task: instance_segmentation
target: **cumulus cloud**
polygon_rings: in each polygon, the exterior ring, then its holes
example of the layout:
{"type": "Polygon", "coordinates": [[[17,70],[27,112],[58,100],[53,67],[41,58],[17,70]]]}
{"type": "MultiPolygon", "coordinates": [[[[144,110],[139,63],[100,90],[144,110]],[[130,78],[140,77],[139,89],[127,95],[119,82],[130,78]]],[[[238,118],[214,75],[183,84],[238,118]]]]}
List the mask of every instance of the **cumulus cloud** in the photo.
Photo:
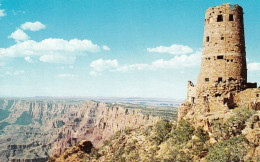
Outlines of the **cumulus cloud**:
{"type": "Polygon", "coordinates": [[[162,53],[174,54],[175,55],[181,54],[185,54],[192,53],[193,51],[190,47],[183,45],[174,44],[168,47],[166,46],[161,46],[153,48],[147,48],[148,53],[149,52],[162,53]]]}
{"type": "Polygon", "coordinates": [[[115,71],[124,72],[136,70],[149,70],[151,68],[149,64],[134,64],[130,65],[127,65],[119,66],[116,68],[111,70],[111,71],[115,71]]]}
{"type": "Polygon", "coordinates": [[[160,59],[155,61],[152,63],[152,67],[156,69],[161,68],[163,69],[168,68],[172,68],[174,69],[186,67],[190,67],[198,65],[200,65],[201,55],[201,51],[198,51],[193,54],[189,55],[187,55],[175,56],[175,57],[169,60],[160,59]]]}
{"type": "Polygon", "coordinates": [[[38,31],[42,29],[46,28],[46,26],[40,22],[38,21],[34,22],[25,22],[25,23],[21,25],[21,27],[23,30],[38,31]]]}
{"type": "Polygon", "coordinates": [[[110,48],[108,46],[104,45],[103,44],[103,48],[102,46],[103,50],[110,51],[110,48]]]}
{"type": "Polygon", "coordinates": [[[25,58],[24,56],[25,61],[30,62],[28,63],[33,63],[33,61],[30,56],[26,56],[25,58]]]}
{"type": "Polygon", "coordinates": [[[142,71],[140,70],[149,70],[168,69],[179,69],[195,67],[200,65],[201,57],[201,50],[199,50],[192,54],[188,55],[186,55],[176,56],[171,59],[167,60],[162,59],[156,60],[153,62],[149,64],[137,64],[123,65],[119,65],[118,61],[116,59],[112,60],[106,60],[100,59],[92,62],[89,66],[93,68],[93,71],[90,72],[90,75],[92,75],[96,76],[102,72],[102,71],[119,72],[124,72],[136,70],[142,71]]]}
{"type": "Polygon", "coordinates": [[[4,9],[0,9],[0,17],[2,17],[6,16],[5,10],[4,9]]]}
{"type": "Polygon", "coordinates": [[[248,66],[248,70],[251,71],[259,71],[260,69],[260,63],[250,63],[246,66],[248,66]]]}
{"type": "Polygon", "coordinates": [[[10,34],[12,35],[8,36],[8,38],[12,38],[13,39],[18,43],[22,41],[25,41],[31,38],[23,31],[24,30],[18,29],[17,30],[10,34]]]}
{"type": "Polygon", "coordinates": [[[118,61],[116,59],[112,60],[107,60],[100,59],[96,60],[92,62],[91,61],[90,67],[91,67],[96,71],[101,71],[110,70],[118,67],[118,61]]]}
{"type": "Polygon", "coordinates": [[[49,63],[62,64],[73,64],[75,62],[76,58],[75,56],[71,56],[55,55],[44,55],[40,57],[39,60],[43,62],[49,63]]]}
{"type": "Polygon", "coordinates": [[[11,57],[18,57],[35,56],[40,57],[40,61],[44,62],[55,63],[61,63],[70,64],[74,62],[76,58],[76,56],[82,56],[87,53],[92,53],[99,52],[101,48],[97,45],[92,43],[92,41],[88,40],[83,40],[73,39],[68,41],[66,40],[54,38],[49,38],[39,42],[32,40],[27,40],[16,44],[7,48],[0,48],[0,56],[11,57]]]}

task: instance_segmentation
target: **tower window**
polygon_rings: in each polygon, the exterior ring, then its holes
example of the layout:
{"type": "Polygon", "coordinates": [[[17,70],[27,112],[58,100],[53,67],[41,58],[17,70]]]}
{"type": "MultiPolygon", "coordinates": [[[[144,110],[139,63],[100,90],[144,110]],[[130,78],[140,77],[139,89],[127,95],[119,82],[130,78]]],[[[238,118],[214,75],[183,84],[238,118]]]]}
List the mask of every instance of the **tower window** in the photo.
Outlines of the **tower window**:
{"type": "Polygon", "coordinates": [[[221,97],[221,94],[215,94],[215,97],[221,97]]]}
{"type": "Polygon", "coordinates": [[[195,102],[195,97],[191,97],[192,104],[196,103],[195,102]]]}
{"type": "Polygon", "coordinates": [[[206,37],[206,42],[209,42],[209,36],[206,37]]]}
{"type": "Polygon", "coordinates": [[[209,78],[205,78],[205,81],[208,82],[209,82],[209,78]]]}
{"type": "Polygon", "coordinates": [[[217,59],[223,59],[225,57],[221,56],[217,56],[217,59]]]}
{"type": "Polygon", "coordinates": [[[259,97],[259,94],[257,94],[256,97],[259,97]]]}
{"type": "Polygon", "coordinates": [[[222,77],[219,77],[218,79],[218,83],[222,82],[222,77]]]}
{"type": "Polygon", "coordinates": [[[217,20],[217,22],[223,22],[223,16],[222,15],[218,15],[217,20]]]}
{"type": "Polygon", "coordinates": [[[221,40],[224,40],[224,37],[221,37],[221,40]]]}
{"type": "Polygon", "coordinates": [[[229,17],[229,21],[234,21],[234,17],[233,14],[230,14],[229,17]]]}

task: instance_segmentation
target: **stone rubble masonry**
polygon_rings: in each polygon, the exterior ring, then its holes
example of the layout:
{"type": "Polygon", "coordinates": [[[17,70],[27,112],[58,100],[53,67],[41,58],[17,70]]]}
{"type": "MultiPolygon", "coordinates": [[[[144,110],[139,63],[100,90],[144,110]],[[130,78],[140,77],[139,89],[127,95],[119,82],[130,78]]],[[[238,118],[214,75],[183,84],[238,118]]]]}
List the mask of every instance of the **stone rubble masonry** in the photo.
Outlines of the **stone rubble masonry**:
{"type": "Polygon", "coordinates": [[[203,47],[203,51],[201,63],[201,70],[197,82],[197,91],[199,96],[202,93],[207,89],[213,87],[220,82],[228,81],[233,80],[237,80],[240,82],[240,86],[245,86],[247,81],[246,55],[245,50],[244,30],[243,19],[243,9],[237,5],[223,4],[223,5],[210,8],[206,10],[204,30],[203,47]]]}
{"type": "Polygon", "coordinates": [[[194,85],[190,80],[188,83],[187,100],[179,107],[179,119],[185,116],[197,113],[201,114],[206,113],[222,111],[226,111],[233,108],[242,106],[258,110],[260,110],[260,88],[257,88],[257,83],[247,83],[247,72],[246,57],[244,33],[243,10],[239,5],[232,5],[228,3],[206,9],[205,18],[203,45],[201,64],[201,69],[197,81],[197,85],[194,85]]]}

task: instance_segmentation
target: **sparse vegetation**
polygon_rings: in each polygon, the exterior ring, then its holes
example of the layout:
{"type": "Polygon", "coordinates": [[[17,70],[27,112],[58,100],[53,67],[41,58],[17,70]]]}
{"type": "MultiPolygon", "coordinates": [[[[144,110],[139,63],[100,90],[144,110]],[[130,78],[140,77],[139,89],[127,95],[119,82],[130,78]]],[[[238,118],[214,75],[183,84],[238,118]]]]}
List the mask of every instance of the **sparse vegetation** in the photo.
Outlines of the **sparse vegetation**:
{"type": "MultiPolygon", "coordinates": [[[[254,147],[241,132],[247,125],[253,117],[254,111],[244,108],[239,109],[235,109],[233,115],[225,121],[221,120],[216,120],[211,128],[217,135],[217,140],[215,145],[210,142],[209,132],[205,131],[202,127],[197,127],[187,120],[182,120],[177,123],[166,120],[160,120],[152,126],[136,129],[126,128],[125,130],[119,131],[107,141],[105,141],[103,146],[98,149],[92,149],[92,152],[86,156],[87,161],[163,161],[196,161],[200,159],[203,159],[207,161],[214,161],[216,162],[221,161],[225,162],[232,161],[243,161],[248,151],[254,147]]],[[[254,158],[256,161],[257,157],[254,158]]]]}
{"type": "Polygon", "coordinates": [[[235,136],[241,134],[241,132],[246,126],[246,122],[255,112],[254,110],[245,108],[236,108],[238,109],[234,109],[234,115],[230,117],[227,121],[218,120],[214,121],[213,129],[214,135],[217,139],[228,139],[233,136],[235,136]]]}
{"type": "Polygon", "coordinates": [[[247,153],[249,144],[246,138],[242,135],[238,136],[232,137],[231,138],[222,142],[219,142],[217,143],[209,149],[209,151],[206,157],[207,161],[211,162],[212,161],[219,162],[238,161],[243,161],[243,158],[246,154],[247,153]]]}

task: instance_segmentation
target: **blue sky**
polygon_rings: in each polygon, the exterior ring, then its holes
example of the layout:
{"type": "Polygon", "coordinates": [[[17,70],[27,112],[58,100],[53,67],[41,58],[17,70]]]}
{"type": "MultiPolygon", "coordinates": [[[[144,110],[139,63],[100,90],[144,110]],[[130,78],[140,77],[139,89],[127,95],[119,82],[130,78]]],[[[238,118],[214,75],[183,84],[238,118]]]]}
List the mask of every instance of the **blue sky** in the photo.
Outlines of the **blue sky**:
{"type": "Polygon", "coordinates": [[[42,96],[82,96],[127,97],[147,97],[185,99],[186,95],[187,80],[195,82],[200,69],[200,57],[203,37],[204,15],[206,9],[223,3],[240,4],[244,9],[246,47],[248,62],[248,80],[260,83],[260,4],[259,0],[242,1],[204,0],[95,0],[66,0],[1,0],[0,10],[0,96],[17,96],[21,97],[42,96]]]}

